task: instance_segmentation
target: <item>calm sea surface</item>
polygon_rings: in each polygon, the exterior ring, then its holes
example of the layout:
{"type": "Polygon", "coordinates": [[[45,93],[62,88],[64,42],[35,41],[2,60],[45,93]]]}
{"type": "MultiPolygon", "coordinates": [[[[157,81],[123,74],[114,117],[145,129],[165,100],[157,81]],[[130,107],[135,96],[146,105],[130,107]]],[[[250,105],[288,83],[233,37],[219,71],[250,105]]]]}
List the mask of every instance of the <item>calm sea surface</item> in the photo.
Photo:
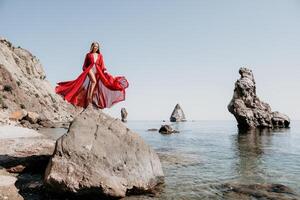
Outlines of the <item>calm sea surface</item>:
{"type": "Polygon", "coordinates": [[[156,121],[128,121],[127,126],[134,131],[140,134],[145,141],[154,148],[160,156],[165,176],[165,183],[159,195],[153,198],[144,196],[127,198],[130,199],[218,199],[222,195],[215,187],[224,183],[240,183],[244,184],[259,183],[279,183],[291,187],[295,192],[300,193],[300,121],[291,121],[291,129],[282,129],[274,131],[268,131],[254,132],[251,134],[238,134],[238,130],[235,121],[198,121],[179,123],[167,123],[172,124],[173,128],[181,132],[177,134],[167,135],[162,135],[157,132],[150,132],[146,129],[153,128],[158,128],[166,122],[156,121]]]}
{"type": "Polygon", "coordinates": [[[243,184],[260,183],[278,183],[286,185],[298,193],[300,193],[300,121],[292,121],[290,129],[281,129],[273,131],[268,131],[254,132],[250,134],[239,134],[236,125],[236,121],[194,121],[179,123],[171,123],[159,121],[130,121],[126,123],[127,127],[136,132],[157,152],[160,158],[165,176],[165,181],[158,194],[153,197],[145,196],[133,196],[126,198],[126,200],[139,199],[221,199],[221,193],[216,187],[225,183],[239,183],[243,184]],[[181,132],[170,135],[163,135],[155,131],[147,131],[147,129],[154,128],[159,129],[161,125],[166,123],[171,124],[173,128],[181,132]]]}

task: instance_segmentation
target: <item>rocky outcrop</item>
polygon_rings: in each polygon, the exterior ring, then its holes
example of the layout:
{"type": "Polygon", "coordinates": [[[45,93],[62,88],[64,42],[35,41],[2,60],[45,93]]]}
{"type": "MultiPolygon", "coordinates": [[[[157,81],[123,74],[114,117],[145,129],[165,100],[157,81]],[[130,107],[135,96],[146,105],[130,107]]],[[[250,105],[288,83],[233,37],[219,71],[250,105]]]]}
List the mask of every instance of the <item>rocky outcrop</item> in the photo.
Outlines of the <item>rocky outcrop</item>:
{"type": "MultiPolygon", "coordinates": [[[[6,39],[0,37],[0,109],[1,113],[0,118],[0,124],[22,124],[20,120],[12,120],[8,118],[15,112],[27,112],[28,118],[22,119],[28,121],[23,123],[24,126],[32,124],[37,124],[37,121],[32,121],[30,115],[37,119],[42,119],[39,121],[45,121],[44,125],[49,125],[48,119],[51,122],[60,122],[62,121],[67,122],[71,121],[76,114],[81,111],[81,108],[76,108],[63,100],[60,96],[55,93],[54,89],[46,78],[45,72],[39,60],[27,50],[20,47],[15,47],[6,39]],[[37,113],[39,116],[33,116],[32,113],[37,113]]],[[[42,123],[37,126],[43,126],[42,123]]]]}
{"type": "Polygon", "coordinates": [[[289,117],[285,115],[278,112],[272,112],[271,108],[268,104],[264,102],[259,99],[256,93],[256,85],[253,74],[251,70],[246,68],[240,68],[239,73],[242,77],[236,81],[235,86],[234,93],[231,101],[228,106],[228,110],[234,115],[238,123],[238,127],[241,129],[262,128],[280,128],[289,127],[290,121],[289,117]]]}
{"type": "Polygon", "coordinates": [[[185,116],[185,115],[179,104],[177,104],[174,109],[171,115],[170,120],[172,122],[181,122],[186,121],[185,116]]]}
{"type": "Polygon", "coordinates": [[[127,120],[127,116],[128,114],[125,108],[121,108],[121,118],[122,122],[126,122],[127,120]]]}
{"type": "Polygon", "coordinates": [[[175,130],[169,125],[162,125],[160,129],[159,130],[160,133],[162,134],[166,134],[179,133],[179,131],[175,130]]]}
{"type": "Polygon", "coordinates": [[[45,182],[48,188],[61,193],[67,192],[79,195],[87,195],[117,197],[124,197],[125,195],[145,192],[152,190],[157,184],[162,183],[163,173],[160,161],[156,153],[143,141],[141,137],[124,126],[121,120],[112,118],[105,114],[100,110],[96,110],[90,106],[76,117],[71,124],[67,133],[57,140],[54,154],[49,163],[45,173],[45,182]]]}

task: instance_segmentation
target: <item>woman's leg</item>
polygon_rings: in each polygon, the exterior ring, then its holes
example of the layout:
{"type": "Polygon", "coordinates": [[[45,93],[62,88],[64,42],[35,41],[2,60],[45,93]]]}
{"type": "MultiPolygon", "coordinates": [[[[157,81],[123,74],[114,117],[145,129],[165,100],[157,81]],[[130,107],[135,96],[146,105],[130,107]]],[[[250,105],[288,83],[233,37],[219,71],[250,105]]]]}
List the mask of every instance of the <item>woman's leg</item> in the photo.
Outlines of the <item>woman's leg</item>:
{"type": "Polygon", "coordinates": [[[87,99],[88,99],[88,103],[91,103],[92,101],[92,96],[94,89],[96,85],[96,78],[94,72],[93,74],[93,69],[91,69],[88,74],[89,78],[91,82],[90,84],[91,84],[88,90],[87,99]]]}

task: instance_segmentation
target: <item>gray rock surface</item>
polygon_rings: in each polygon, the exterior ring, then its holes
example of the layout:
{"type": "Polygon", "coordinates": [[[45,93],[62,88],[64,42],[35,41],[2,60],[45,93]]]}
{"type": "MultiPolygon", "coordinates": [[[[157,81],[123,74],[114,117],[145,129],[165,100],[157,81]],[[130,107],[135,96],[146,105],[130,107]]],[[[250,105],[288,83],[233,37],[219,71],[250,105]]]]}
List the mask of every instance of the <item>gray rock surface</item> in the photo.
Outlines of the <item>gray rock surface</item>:
{"type": "MultiPolygon", "coordinates": [[[[42,120],[49,120],[54,123],[63,121],[68,122],[72,120],[74,116],[82,110],[81,108],[77,108],[62,99],[63,98],[56,94],[54,88],[46,78],[46,75],[42,65],[39,60],[27,50],[20,47],[16,47],[10,42],[7,39],[0,37],[0,109],[1,113],[0,118],[0,124],[17,124],[25,126],[37,122],[37,116],[33,113],[38,113],[38,118],[42,120]],[[12,113],[22,110],[26,110],[28,118],[23,119],[27,119],[28,123],[24,122],[21,124],[20,120],[12,120],[8,118],[12,113]]],[[[48,125],[50,123],[40,123],[39,126],[48,125]]]]}
{"type": "Polygon", "coordinates": [[[264,102],[259,99],[256,93],[256,85],[253,74],[251,70],[247,68],[240,68],[239,73],[242,77],[236,81],[234,91],[233,97],[228,106],[228,110],[234,115],[238,123],[238,127],[241,129],[262,128],[284,128],[289,127],[290,121],[289,117],[285,115],[278,112],[272,112],[271,108],[268,104],[264,102]]]}
{"type": "Polygon", "coordinates": [[[183,111],[179,104],[177,104],[174,109],[170,117],[170,121],[173,122],[181,122],[186,121],[184,112],[183,111]]]}
{"type": "Polygon", "coordinates": [[[123,197],[129,194],[141,193],[149,191],[163,181],[163,173],[160,161],[157,155],[142,139],[139,135],[126,128],[120,119],[115,119],[105,114],[100,110],[96,110],[90,106],[76,117],[71,124],[67,133],[57,140],[54,154],[49,163],[45,173],[45,183],[49,189],[59,192],[69,192],[75,194],[82,195],[86,194],[98,196],[123,197]]]}
{"type": "Polygon", "coordinates": [[[127,120],[128,113],[125,108],[121,108],[121,118],[122,122],[126,122],[127,120]]]}

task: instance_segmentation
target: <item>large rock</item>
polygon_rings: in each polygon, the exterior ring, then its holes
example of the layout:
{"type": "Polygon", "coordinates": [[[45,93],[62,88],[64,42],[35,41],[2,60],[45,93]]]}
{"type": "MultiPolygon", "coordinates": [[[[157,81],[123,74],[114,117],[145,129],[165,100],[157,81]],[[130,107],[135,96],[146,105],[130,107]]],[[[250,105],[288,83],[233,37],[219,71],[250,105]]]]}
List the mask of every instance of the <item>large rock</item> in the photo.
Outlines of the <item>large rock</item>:
{"type": "Polygon", "coordinates": [[[234,93],[231,101],[228,106],[228,110],[234,115],[238,123],[238,127],[241,129],[249,129],[257,127],[262,128],[280,128],[289,127],[290,121],[289,117],[285,115],[278,112],[272,112],[270,105],[262,101],[257,97],[256,92],[256,86],[253,74],[251,70],[246,68],[240,68],[239,72],[242,78],[236,81],[235,86],[234,93]]]}
{"type": "Polygon", "coordinates": [[[16,47],[10,42],[7,39],[0,37],[0,111],[3,113],[0,117],[0,124],[8,124],[9,122],[13,124],[22,116],[22,113],[18,113],[21,109],[32,112],[28,114],[30,122],[28,123],[37,123],[36,116],[31,113],[37,113],[43,118],[55,123],[63,121],[68,122],[73,120],[73,116],[79,113],[83,109],[75,107],[63,100],[63,98],[56,94],[54,88],[46,78],[46,75],[42,65],[37,57],[33,55],[27,50],[20,47],[16,47]]]}
{"type": "Polygon", "coordinates": [[[121,197],[130,194],[145,192],[150,190],[163,181],[163,173],[160,161],[156,153],[143,141],[141,137],[124,126],[121,120],[113,118],[105,114],[100,110],[95,110],[90,106],[74,119],[69,128],[68,133],[57,140],[54,154],[49,163],[45,173],[45,182],[49,189],[53,189],[56,192],[69,192],[80,195],[85,194],[97,196],[121,197]]]}
{"type": "Polygon", "coordinates": [[[174,109],[170,117],[170,121],[173,122],[181,122],[186,121],[185,116],[185,115],[179,104],[177,104],[174,109]]]}

